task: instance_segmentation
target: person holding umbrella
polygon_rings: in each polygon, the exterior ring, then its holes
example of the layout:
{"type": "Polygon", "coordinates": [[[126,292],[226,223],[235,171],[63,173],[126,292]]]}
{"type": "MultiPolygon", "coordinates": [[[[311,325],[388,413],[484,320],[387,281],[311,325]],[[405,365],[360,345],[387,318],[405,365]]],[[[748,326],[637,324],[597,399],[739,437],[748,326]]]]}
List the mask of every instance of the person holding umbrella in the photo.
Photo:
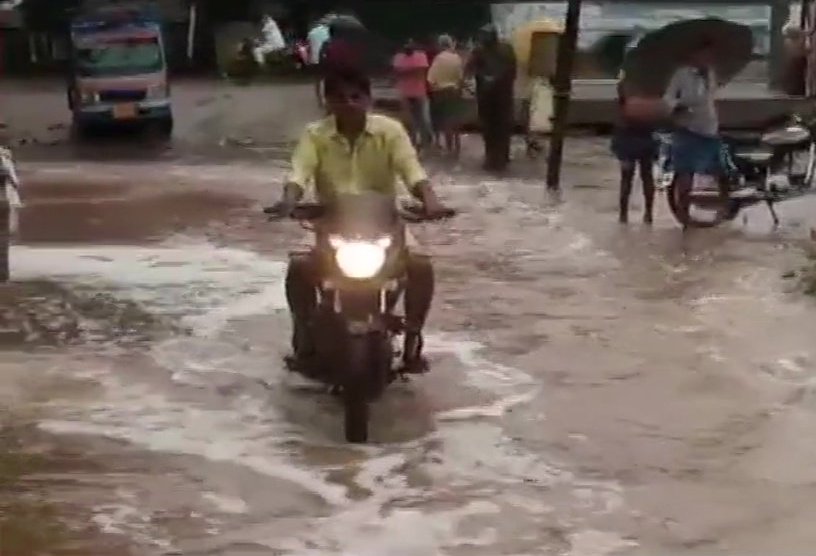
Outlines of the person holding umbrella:
{"type": "Polygon", "coordinates": [[[703,38],[690,53],[687,63],[676,70],[670,81],[663,98],[675,126],[672,142],[672,159],[675,175],[675,185],[678,190],[681,213],[684,217],[683,226],[688,226],[689,199],[693,185],[695,175],[705,176],[712,180],[722,174],[722,146],[719,136],[719,118],[715,100],[718,84],[714,66],[714,43],[708,38],[703,38]]]}
{"type": "MultiPolygon", "coordinates": [[[[669,191],[671,204],[684,228],[695,225],[689,214],[692,190],[695,175],[720,182],[725,160],[723,145],[719,136],[719,118],[715,99],[718,88],[729,81],[747,65],[755,48],[751,27],[717,18],[703,18],[676,22],[645,35],[629,53],[624,61],[625,83],[628,91],[632,91],[623,108],[628,118],[654,121],[669,119],[672,129],[671,159],[674,171],[674,181],[669,191]]],[[[720,187],[721,202],[716,219],[723,216],[727,198],[727,189],[720,187]]]]}

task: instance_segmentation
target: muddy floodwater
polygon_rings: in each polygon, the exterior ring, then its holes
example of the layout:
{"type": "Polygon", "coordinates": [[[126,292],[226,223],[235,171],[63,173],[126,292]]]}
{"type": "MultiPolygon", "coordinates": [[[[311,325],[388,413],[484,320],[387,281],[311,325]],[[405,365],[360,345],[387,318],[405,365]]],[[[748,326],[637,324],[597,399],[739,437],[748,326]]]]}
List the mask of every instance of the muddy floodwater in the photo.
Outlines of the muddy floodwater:
{"type": "Polygon", "coordinates": [[[271,156],[205,160],[168,156],[148,164],[132,160],[22,160],[19,169],[27,185],[20,235],[12,249],[12,283],[0,287],[0,550],[3,556],[68,555],[515,556],[807,554],[816,542],[816,429],[814,300],[801,294],[795,279],[816,205],[807,199],[779,207],[784,226],[774,232],[763,209],[750,211],[732,227],[681,234],[660,197],[655,227],[617,225],[615,179],[604,140],[576,139],[569,143],[563,204],[547,201],[539,173],[520,163],[515,174],[500,180],[478,174],[475,155],[455,167],[432,162],[439,192],[462,213],[449,222],[416,226],[413,231],[434,253],[438,285],[426,339],[433,372],[393,386],[373,409],[372,442],[364,447],[344,444],[340,408],[322,387],[285,371],[281,361],[288,349],[289,321],[282,286],[287,250],[303,236],[296,223],[267,223],[259,207],[276,198],[286,165],[271,156]]]}

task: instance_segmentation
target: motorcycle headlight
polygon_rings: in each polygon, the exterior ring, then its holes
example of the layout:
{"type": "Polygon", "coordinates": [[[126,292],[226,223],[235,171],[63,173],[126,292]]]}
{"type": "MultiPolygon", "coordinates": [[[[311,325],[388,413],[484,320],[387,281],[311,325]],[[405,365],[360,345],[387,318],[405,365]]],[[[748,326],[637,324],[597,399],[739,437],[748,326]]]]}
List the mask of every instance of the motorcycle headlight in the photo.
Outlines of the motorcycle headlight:
{"type": "Polygon", "coordinates": [[[341,272],[346,276],[353,279],[366,279],[374,277],[384,266],[386,258],[386,252],[391,243],[391,237],[384,237],[377,240],[350,240],[337,236],[331,236],[329,240],[331,245],[335,250],[335,260],[341,272]]]}

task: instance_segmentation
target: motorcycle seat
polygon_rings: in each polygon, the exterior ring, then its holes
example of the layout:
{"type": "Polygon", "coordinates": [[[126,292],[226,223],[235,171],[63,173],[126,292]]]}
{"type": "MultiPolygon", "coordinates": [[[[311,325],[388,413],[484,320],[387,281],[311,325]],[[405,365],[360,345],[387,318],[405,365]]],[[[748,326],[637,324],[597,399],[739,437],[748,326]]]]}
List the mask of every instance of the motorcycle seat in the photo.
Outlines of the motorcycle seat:
{"type": "Polygon", "coordinates": [[[761,137],[758,133],[750,131],[737,131],[734,130],[730,131],[722,131],[720,135],[723,142],[734,147],[756,146],[760,141],[761,137]]]}
{"type": "Polygon", "coordinates": [[[807,142],[812,139],[809,130],[801,126],[795,125],[782,128],[765,133],[762,137],[762,142],[768,146],[779,147],[792,146],[807,142]]]}
{"type": "Polygon", "coordinates": [[[763,149],[740,150],[735,152],[735,157],[755,166],[767,166],[771,161],[773,157],[773,152],[769,149],[763,149]]]}

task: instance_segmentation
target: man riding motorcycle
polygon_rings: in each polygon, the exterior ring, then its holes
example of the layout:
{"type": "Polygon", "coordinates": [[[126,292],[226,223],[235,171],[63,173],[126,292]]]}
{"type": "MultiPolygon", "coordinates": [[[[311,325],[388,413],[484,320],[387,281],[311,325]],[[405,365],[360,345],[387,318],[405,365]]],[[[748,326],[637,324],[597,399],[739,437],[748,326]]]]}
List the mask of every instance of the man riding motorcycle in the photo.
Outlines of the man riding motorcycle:
{"type": "MultiPolygon", "coordinates": [[[[330,116],[307,126],[292,156],[292,171],[285,186],[279,211],[291,213],[310,183],[314,184],[316,195],[321,203],[330,204],[335,196],[373,192],[397,196],[397,179],[401,179],[411,192],[422,204],[428,217],[450,214],[434,192],[407,133],[400,122],[388,117],[370,113],[371,85],[367,76],[352,67],[331,72],[325,79],[325,97],[330,116]]],[[[422,330],[431,306],[434,286],[433,268],[429,256],[410,251],[410,237],[406,265],[406,287],[404,297],[406,328],[403,360],[406,372],[422,372],[427,370],[427,363],[422,355],[422,330]]],[[[286,294],[293,321],[292,345],[296,365],[313,354],[314,342],[307,323],[316,304],[316,291],[321,279],[317,258],[313,250],[304,256],[291,258],[286,278],[286,294]]]]}

